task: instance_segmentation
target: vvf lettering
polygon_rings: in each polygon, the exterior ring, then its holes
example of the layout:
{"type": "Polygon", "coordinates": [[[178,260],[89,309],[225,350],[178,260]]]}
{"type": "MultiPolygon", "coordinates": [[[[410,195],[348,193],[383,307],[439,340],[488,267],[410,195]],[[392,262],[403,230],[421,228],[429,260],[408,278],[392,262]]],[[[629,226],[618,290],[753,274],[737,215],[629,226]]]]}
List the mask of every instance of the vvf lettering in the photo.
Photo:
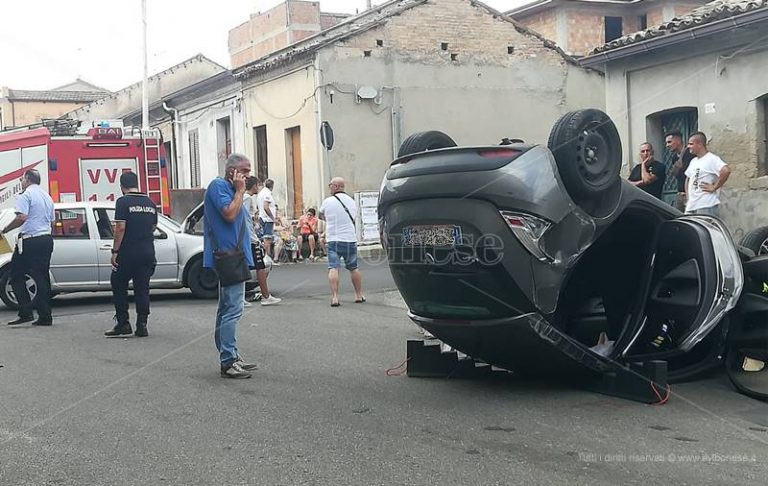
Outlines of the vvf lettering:
{"type": "Polygon", "coordinates": [[[117,179],[118,173],[122,173],[131,170],[129,169],[86,169],[90,180],[94,184],[98,184],[101,177],[102,172],[107,179],[109,183],[113,184],[117,179]]]}

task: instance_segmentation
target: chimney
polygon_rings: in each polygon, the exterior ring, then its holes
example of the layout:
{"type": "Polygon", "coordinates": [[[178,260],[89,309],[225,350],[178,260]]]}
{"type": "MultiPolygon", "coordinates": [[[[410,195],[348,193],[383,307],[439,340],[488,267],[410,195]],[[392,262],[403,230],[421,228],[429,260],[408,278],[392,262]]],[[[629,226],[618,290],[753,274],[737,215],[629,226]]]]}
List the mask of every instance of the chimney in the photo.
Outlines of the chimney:
{"type": "Polygon", "coordinates": [[[372,0],[366,0],[366,9],[369,10],[372,8],[372,0]]]}

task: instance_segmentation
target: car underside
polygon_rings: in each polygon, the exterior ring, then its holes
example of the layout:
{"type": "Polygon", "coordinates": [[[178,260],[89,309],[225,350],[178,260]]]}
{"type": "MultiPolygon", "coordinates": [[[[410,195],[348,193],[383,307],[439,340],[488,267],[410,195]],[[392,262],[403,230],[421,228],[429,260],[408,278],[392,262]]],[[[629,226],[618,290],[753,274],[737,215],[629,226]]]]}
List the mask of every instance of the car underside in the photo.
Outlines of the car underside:
{"type": "MultiPolygon", "coordinates": [[[[415,322],[448,345],[474,358],[518,373],[594,376],[637,362],[665,361],[671,381],[688,379],[724,363],[733,308],[739,303],[746,273],[748,283],[763,278],[761,258],[734,244],[725,225],[715,217],[686,215],[620,179],[620,142],[610,119],[596,109],[567,114],[556,124],[547,147],[507,141],[505,145],[458,147],[441,132],[424,132],[408,139],[382,182],[379,205],[380,227],[392,274],[415,322]]],[[[759,313],[768,308],[768,299],[758,302],[759,313]]],[[[756,349],[768,343],[751,342],[756,349]]]]}

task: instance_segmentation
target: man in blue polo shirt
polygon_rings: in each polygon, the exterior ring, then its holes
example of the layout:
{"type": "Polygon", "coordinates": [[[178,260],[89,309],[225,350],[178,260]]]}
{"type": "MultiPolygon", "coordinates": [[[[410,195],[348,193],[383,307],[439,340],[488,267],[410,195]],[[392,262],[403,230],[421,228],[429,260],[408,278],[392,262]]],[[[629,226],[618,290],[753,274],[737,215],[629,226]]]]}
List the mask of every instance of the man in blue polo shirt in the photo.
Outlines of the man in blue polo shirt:
{"type": "MultiPolygon", "coordinates": [[[[225,176],[216,178],[208,185],[205,195],[204,204],[205,220],[203,265],[207,268],[213,268],[213,255],[214,247],[221,252],[239,247],[245,255],[249,268],[254,266],[248,230],[246,226],[249,215],[243,205],[243,197],[245,193],[245,181],[251,170],[251,161],[241,154],[233,154],[226,159],[225,176]]],[[[236,344],[236,326],[242,315],[245,291],[245,282],[219,287],[218,305],[216,317],[215,336],[215,343],[220,355],[221,376],[227,378],[251,378],[251,373],[257,366],[245,362],[238,352],[236,344]]]]}

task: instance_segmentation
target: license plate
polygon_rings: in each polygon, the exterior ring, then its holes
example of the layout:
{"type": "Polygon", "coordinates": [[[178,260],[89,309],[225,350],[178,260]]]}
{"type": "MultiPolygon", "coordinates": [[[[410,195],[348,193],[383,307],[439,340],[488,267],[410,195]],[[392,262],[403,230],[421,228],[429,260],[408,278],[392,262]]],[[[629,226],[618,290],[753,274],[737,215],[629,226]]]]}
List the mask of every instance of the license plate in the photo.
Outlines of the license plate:
{"type": "Polygon", "coordinates": [[[457,225],[416,225],[403,228],[403,244],[407,246],[447,246],[452,247],[458,244],[461,239],[461,227],[457,225]]]}

